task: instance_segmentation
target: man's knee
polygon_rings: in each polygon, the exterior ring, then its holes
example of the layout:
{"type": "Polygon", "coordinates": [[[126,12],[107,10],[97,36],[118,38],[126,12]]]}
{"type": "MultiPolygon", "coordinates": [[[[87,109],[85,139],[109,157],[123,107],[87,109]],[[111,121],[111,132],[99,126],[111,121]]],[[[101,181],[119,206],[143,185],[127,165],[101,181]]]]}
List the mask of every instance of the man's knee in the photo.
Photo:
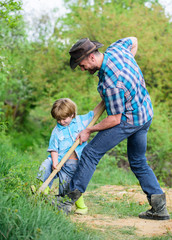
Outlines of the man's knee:
{"type": "Polygon", "coordinates": [[[135,174],[139,173],[141,174],[147,172],[147,171],[149,167],[147,163],[146,158],[142,158],[144,159],[138,159],[140,160],[129,159],[129,161],[130,167],[134,174],[135,172],[135,174]]]}
{"type": "Polygon", "coordinates": [[[101,154],[94,148],[89,143],[84,149],[82,153],[82,157],[83,161],[86,161],[87,163],[88,160],[92,163],[97,165],[102,156],[102,154],[101,154]]]}

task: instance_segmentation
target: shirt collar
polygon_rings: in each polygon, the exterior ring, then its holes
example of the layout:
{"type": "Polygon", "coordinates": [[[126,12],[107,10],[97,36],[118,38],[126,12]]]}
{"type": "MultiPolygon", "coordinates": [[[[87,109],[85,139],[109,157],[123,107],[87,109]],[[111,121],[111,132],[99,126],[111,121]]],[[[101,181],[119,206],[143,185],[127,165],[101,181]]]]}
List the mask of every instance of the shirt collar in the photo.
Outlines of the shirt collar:
{"type": "Polygon", "coordinates": [[[109,56],[105,53],[104,52],[104,56],[102,64],[100,69],[98,73],[98,77],[101,78],[101,75],[104,73],[107,61],[108,57],[109,56]]]}

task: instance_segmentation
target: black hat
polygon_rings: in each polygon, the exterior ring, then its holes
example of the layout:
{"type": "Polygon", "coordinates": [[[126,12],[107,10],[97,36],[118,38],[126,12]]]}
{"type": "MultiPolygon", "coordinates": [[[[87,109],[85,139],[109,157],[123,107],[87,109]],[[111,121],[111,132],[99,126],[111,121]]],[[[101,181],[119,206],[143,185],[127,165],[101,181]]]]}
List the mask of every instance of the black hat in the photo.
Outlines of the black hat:
{"type": "Polygon", "coordinates": [[[75,69],[78,64],[87,56],[94,51],[103,46],[104,45],[96,41],[91,41],[87,38],[83,38],[76,42],[72,47],[69,52],[71,56],[70,61],[70,67],[73,69],[75,69]]]}

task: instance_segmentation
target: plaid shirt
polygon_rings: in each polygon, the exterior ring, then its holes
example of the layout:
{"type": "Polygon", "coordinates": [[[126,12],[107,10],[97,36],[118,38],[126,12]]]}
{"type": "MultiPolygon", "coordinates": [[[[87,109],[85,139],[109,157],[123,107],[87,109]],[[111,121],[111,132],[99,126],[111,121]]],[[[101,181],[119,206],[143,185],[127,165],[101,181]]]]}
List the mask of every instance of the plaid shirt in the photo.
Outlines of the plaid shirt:
{"type": "Polygon", "coordinates": [[[153,110],[149,94],[146,88],[144,79],[142,73],[133,56],[131,52],[132,42],[130,38],[124,38],[110,45],[105,52],[103,62],[101,68],[98,73],[99,81],[97,89],[101,97],[105,100],[107,114],[110,115],[122,114],[122,119],[130,124],[138,126],[143,125],[153,117],[153,110]]]}

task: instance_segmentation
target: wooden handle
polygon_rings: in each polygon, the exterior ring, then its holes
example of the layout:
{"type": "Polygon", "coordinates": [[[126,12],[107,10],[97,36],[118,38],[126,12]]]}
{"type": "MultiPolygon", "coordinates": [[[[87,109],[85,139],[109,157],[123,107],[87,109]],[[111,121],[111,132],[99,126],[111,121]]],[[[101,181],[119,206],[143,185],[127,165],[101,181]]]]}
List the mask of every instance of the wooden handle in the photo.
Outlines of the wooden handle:
{"type": "MultiPolygon", "coordinates": [[[[61,169],[64,164],[68,159],[70,156],[74,151],[79,144],[80,140],[78,139],[72,146],[69,150],[65,155],[57,166],[57,169],[53,170],[53,171],[43,184],[41,186],[38,190],[38,193],[40,193],[45,190],[45,189],[51,181],[55,176],[61,169]]],[[[101,116],[105,109],[105,103],[104,105],[100,107],[100,109],[94,117],[90,123],[87,127],[89,127],[93,126],[100,116],[101,116]]]]}

